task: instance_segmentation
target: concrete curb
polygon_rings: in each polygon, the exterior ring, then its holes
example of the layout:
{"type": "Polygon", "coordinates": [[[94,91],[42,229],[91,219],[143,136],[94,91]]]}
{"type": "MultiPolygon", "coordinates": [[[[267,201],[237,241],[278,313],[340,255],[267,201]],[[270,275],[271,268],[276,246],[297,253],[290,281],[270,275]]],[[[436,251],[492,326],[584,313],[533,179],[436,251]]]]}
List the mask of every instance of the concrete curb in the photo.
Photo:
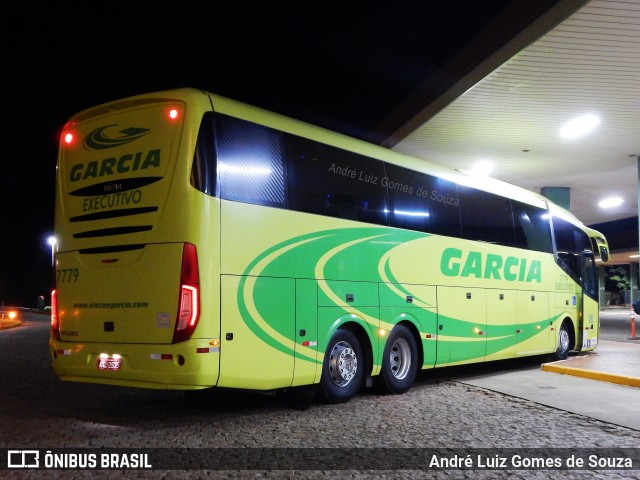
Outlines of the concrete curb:
{"type": "Polygon", "coordinates": [[[635,387],[640,387],[640,378],[631,377],[584,369],[567,367],[551,364],[544,364],[540,367],[544,371],[575,376],[613,383],[627,385],[635,387]]]}

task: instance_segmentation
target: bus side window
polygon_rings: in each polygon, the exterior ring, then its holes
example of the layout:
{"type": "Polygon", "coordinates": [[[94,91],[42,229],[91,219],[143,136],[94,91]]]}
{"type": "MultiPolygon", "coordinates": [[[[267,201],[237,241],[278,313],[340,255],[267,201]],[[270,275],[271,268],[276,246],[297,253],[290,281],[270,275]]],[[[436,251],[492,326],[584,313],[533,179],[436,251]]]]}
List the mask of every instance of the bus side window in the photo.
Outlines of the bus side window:
{"type": "Polygon", "coordinates": [[[595,264],[595,259],[592,252],[588,251],[583,254],[583,265],[584,275],[583,279],[584,283],[584,291],[594,298],[596,298],[598,291],[598,282],[595,264]]]}
{"type": "Polygon", "coordinates": [[[591,243],[587,235],[577,227],[566,221],[558,217],[554,216],[552,220],[556,245],[557,257],[557,263],[579,283],[584,283],[581,281],[583,266],[579,258],[585,250],[590,252],[591,243]]]}
{"type": "Polygon", "coordinates": [[[384,167],[381,161],[297,136],[285,134],[283,146],[287,164],[287,177],[290,209],[299,211],[364,222],[388,225],[388,216],[386,190],[383,186],[384,167]]]}
{"type": "Polygon", "coordinates": [[[458,191],[460,195],[460,207],[462,230],[462,238],[508,246],[515,247],[515,234],[513,216],[509,199],[486,192],[465,187],[459,187],[458,191]]]}
{"type": "Polygon", "coordinates": [[[386,163],[385,167],[389,204],[391,226],[455,237],[460,237],[460,223],[459,202],[456,184],[452,182],[391,164],[386,163]]]}
{"type": "Polygon", "coordinates": [[[516,235],[516,247],[548,253],[552,253],[553,251],[548,214],[547,210],[512,200],[511,202],[513,211],[516,235]]]}
{"type": "Polygon", "coordinates": [[[285,170],[281,150],[281,133],[268,127],[220,114],[216,114],[216,139],[218,171],[220,180],[220,196],[225,199],[241,201],[248,203],[286,208],[286,197],[285,170]]]}

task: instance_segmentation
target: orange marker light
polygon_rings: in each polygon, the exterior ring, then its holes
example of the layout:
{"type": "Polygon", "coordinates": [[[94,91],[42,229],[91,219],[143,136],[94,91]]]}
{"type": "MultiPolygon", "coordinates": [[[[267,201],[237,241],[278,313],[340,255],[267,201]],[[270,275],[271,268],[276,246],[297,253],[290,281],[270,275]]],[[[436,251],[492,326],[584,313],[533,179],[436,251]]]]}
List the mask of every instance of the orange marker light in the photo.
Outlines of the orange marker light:
{"type": "Polygon", "coordinates": [[[168,114],[169,118],[173,119],[177,119],[179,114],[178,110],[175,108],[173,108],[169,110],[168,114]]]}

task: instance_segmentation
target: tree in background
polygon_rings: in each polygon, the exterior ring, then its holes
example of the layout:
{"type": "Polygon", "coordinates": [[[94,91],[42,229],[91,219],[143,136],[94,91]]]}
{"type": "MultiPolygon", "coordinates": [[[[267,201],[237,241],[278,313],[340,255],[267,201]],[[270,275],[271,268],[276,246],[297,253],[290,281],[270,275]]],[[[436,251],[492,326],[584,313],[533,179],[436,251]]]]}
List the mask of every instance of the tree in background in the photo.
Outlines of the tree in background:
{"type": "Polygon", "coordinates": [[[615,265],[611,266],[605,267],[605,291],[610,293],[611,297],[610,304],[620,304],[624,303],[624,296],[620,293],[631,288],[630,270],[628,265],[615,265]]]}

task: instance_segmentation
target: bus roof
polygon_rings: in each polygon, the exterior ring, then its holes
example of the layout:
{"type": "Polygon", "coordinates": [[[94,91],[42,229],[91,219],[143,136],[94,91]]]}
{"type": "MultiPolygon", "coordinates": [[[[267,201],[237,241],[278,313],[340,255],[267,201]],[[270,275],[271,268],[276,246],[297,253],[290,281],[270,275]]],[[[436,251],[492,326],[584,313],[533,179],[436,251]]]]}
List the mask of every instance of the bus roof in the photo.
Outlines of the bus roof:
{"type": "Polygon", "coordinates": [[[206,96],[210,98],[215,111],[240,118],[293,134],[318,141],[430,175],[444,178],[458,184],[478,189],[542,208],[549,208],[551,214],[564,219],[588,232],[591,237],[604,237],[601,233],[584,225],[579,219],[568,210],[554,203],[539,193],[487,176],[476,176],[419,158],[402,153],[298,120],[213,93],[188,87],[142,94],[110,102],[79,112],[70,119],[69,123],[78,121],[84,117],[94,115],[97,111],[116,107],[123,108],[151,101],[174,99],[184,99],[188,97],[206,96]]]}

